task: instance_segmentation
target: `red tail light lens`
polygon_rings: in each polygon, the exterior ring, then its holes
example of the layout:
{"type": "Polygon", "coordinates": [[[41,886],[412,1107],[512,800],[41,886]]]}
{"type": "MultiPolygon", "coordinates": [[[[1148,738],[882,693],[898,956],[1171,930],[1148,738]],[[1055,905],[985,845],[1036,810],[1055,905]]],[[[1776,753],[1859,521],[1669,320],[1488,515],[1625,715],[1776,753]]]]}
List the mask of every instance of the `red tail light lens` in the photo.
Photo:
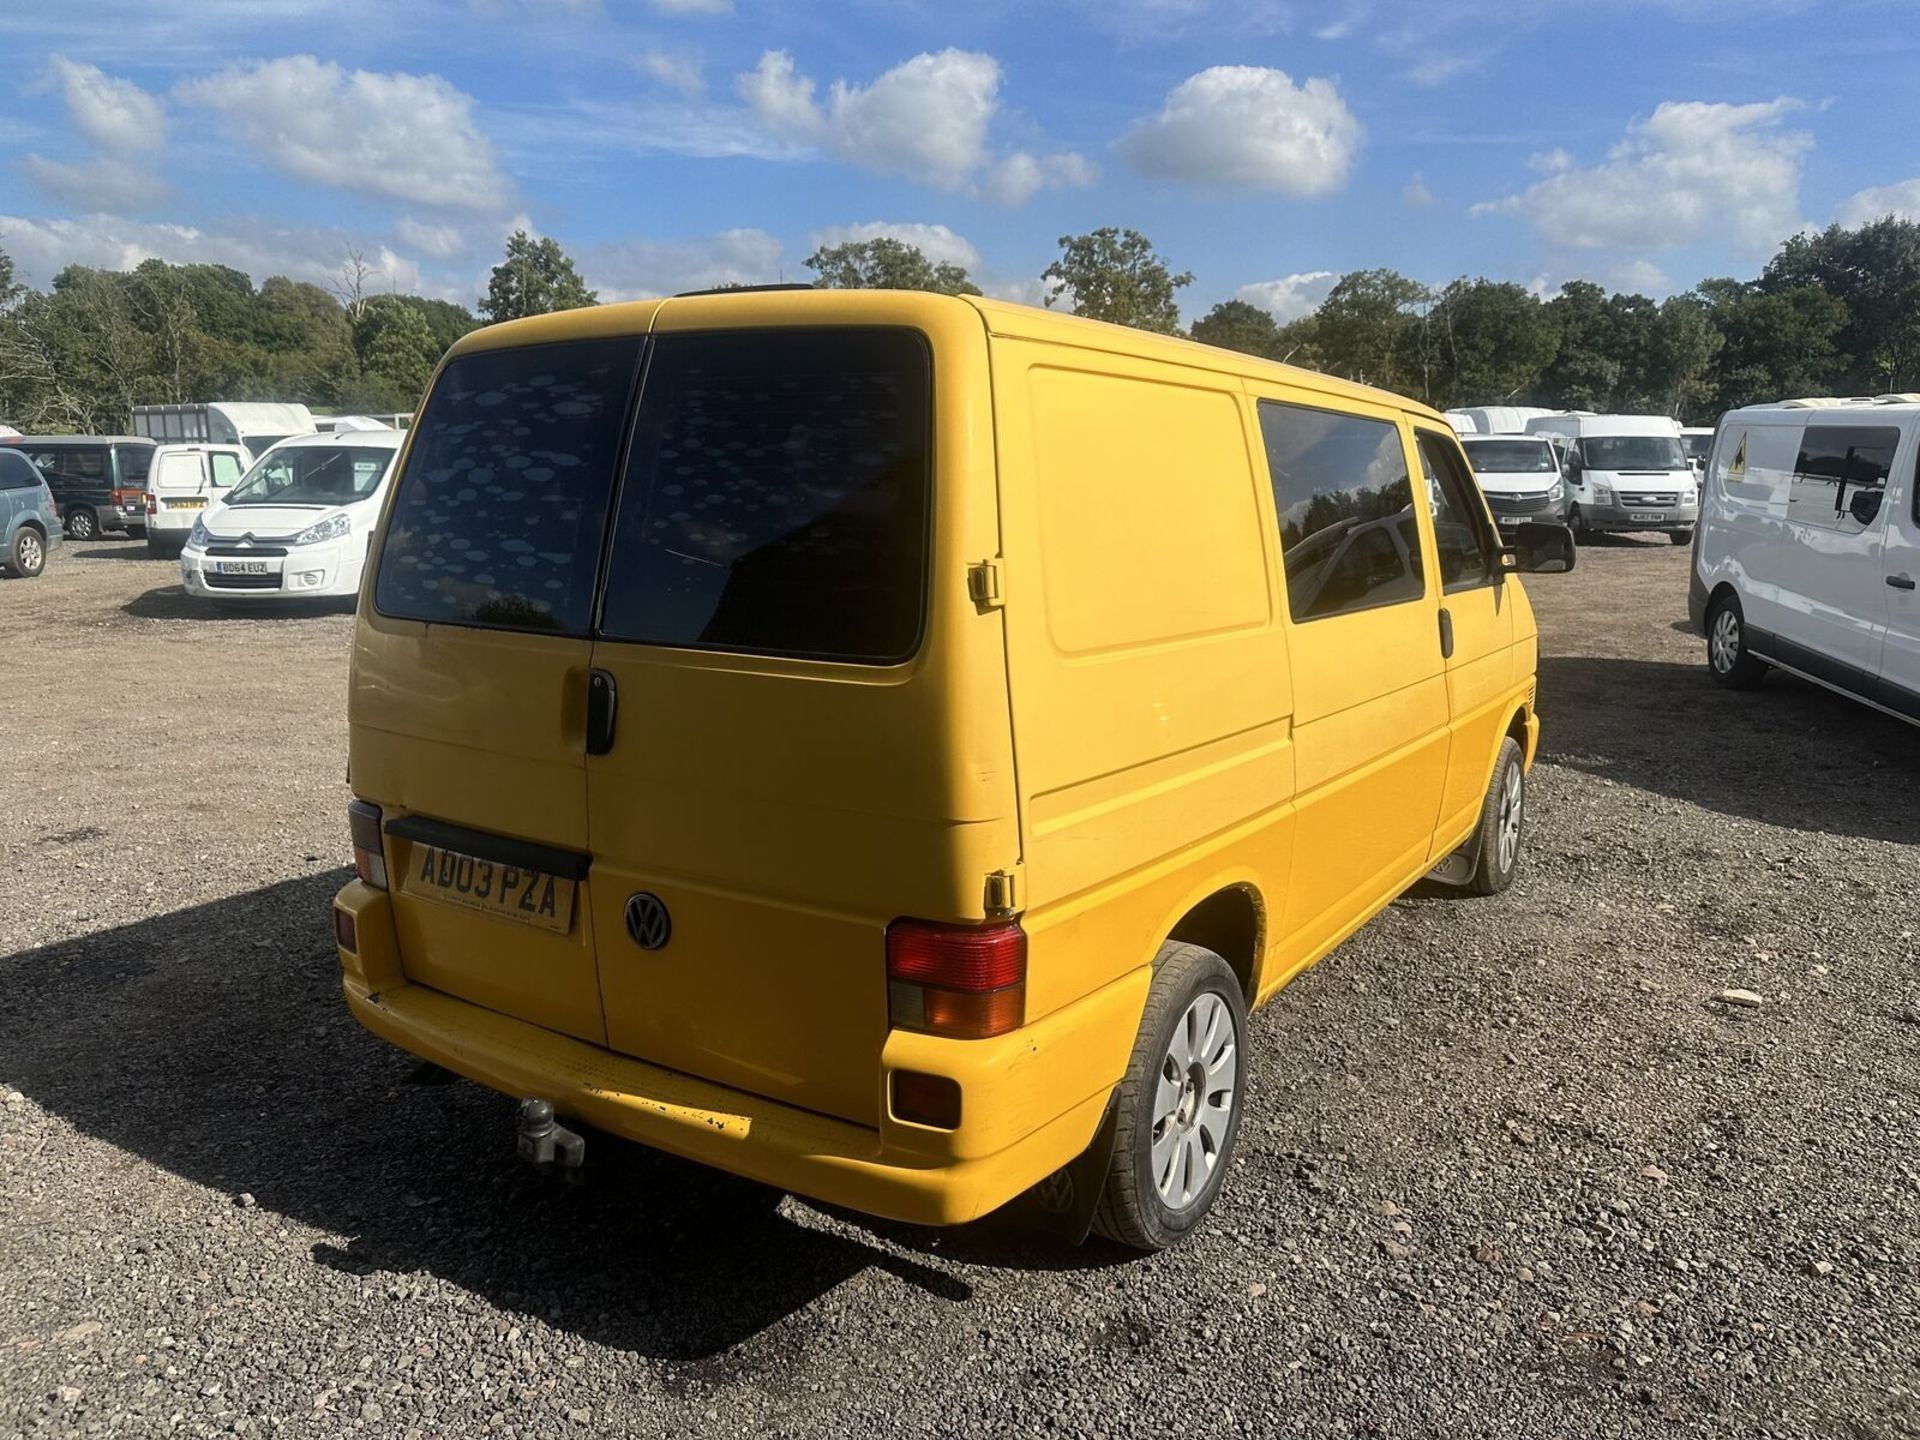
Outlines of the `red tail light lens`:
{"type": "Polygon", "coordinates": [[[983,926],[946,925],[912,920],[897,920],[887,931],[887,966],[890,1023],[895,1027],[960,1039],[989,1038],[1016,1030],[1023,1022],[1028,937],[1017,923],[983,926]]]}
{"type": "Polygon", "coordinates": [[[908,1070],[896,1070],[891,1075],[892,1112],[896,1119],[940,1129],[954,1130],[959,1127],[961,1116],[961,1092],[958,1083],[949,1077],[908,1070]]]}
{"type": "Polygon", "coordinates": [[[349,823],[356,873],[363,882],[383,890],[388,888],[388,877],[382,841],[380,807],[356,799],[348,807],[349,823]]]}
{"type": "Polygon", "coordinates": [[[150,516],[157,515],[157,498],[153,493],[148,492],[145,498],[145,503],[146,513],[150,516]]]}
{"type": "Polygon", "coordinates": [[[337,908],[333,911],[336,940],[340,947],[351,953],[357,953],[357,923],[354,915],[343,909],[337,908]]]}

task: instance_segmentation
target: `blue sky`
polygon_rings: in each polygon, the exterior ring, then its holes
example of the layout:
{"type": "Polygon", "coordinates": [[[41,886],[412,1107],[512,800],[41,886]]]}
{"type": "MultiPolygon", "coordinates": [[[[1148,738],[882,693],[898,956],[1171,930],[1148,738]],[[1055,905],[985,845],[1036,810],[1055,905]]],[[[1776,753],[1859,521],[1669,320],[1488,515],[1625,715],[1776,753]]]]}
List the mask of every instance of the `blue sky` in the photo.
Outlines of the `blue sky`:
{"type": "Polygon", "coordinates": [[[1661,296],[1711,274],[1752,275],[1781,238],[1804,226],[1920,210],[1920,0],[1233,0],[893,0],[144,0],[14,0],[0,15],[12,86],[0,96],[0,243],[38,284],[62,264],[204,259],[324,282],[351,247],[375,267],[374,285],[471,301],[514,225],[559,238],[609,299],[732,281],[808,278],[801,262],[818,242],[893,232],[967,265],[991,292],[1034,301],[1059,236],[1105,224],[1135,226],[1196,281],[1181,297],[1189,319],[1236,293],[1291,319],[1344,270],[1387,265],[1429,282],[1478,273],[1551,289],[1572,276],[1661,296]]]}

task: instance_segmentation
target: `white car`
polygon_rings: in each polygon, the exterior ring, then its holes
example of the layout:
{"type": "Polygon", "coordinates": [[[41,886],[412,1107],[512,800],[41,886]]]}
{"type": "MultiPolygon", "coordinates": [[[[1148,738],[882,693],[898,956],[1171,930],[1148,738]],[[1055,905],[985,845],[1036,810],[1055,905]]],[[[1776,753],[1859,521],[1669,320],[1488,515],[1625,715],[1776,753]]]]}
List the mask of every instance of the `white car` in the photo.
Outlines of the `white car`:
{"type": "Polygon", "coordinates": [[[218,504],[209,505],[194,524],[181,555],[182,582],[189,594],[225,601],[357,595],[366,556],[404,435],[401,431],[358,431],[347,436],[315,435],[285,439],[266,453],[218,504]]]}
{"type": "Polygon", "coordinates": [[[1734,688],[1751,688],[1774,666],[1920,725],[1920,421],[1920,405],[1900,396],[1897,401],[1802,401],[1734,410],[1723,415],[1712,450],[1689,596],[1689,617],[1706,632],[1708,664],[1715,679],[1734,688]]]}
{"type": "Polygon", "coordinates": [[[1690,543],[1698,514],[1698,480],[1681,444],[1680,427],[1672,417],[1574,412],[1533,418],[1524,425],[1528,434],[1561,436],[1569,449],[1567,473],[1571,505],[1567,522],[1580,538],[1596,532],[1662,531],[1677,545],[1690,543]]]}
{"type": "Polygon", "coordinates": [[[1569,494],[1564,475],[1565,457],[1554,437],[1521,434],[1513,435],[1467,435],[1461,441],[1494,518],[1503,531],[1529,521],[1565,523],[1569,512],[1569,494]]]}
{"type": "Polygon", "coordinates": [[[240,444],[163,444],[154,449],[146,480],[145,509],[146,538],[149,554],[159,559],[179,556],[195,522],[211,506],[224,499],[248,469],[252,458],[240,444]]]}

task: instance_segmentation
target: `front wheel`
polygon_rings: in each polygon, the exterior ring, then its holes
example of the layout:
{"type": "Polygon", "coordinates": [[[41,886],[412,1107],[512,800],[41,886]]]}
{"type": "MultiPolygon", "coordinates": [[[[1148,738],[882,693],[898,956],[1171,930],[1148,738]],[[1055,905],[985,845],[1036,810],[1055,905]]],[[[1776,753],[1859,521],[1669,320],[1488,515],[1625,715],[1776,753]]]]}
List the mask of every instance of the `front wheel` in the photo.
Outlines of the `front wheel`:
{"type": "Polygon", "coordinates": [[[1502,892],[1510,886],[1518,869],[1524,835],[1526,788],[1524,753],[1519,743],[1509,735],[1502,743],[1482,810],[1477,835],[1477,865],[1468,886],[1475,893],[1486,897],[1502,892]]]}
{"type": "Polygon", "coordinates": [[[1689,528],[1667,532],[1671,543],[1676,546],[1683,546],[1691,544],[1693,537],[1693,530],[1689,528]]]}
{"type": "Polygon", "coordinates": [[[1768,667],[1746,649],[1743,611],[1736,596],[1726,591],[1711,603],[1707,617],[1707,655],[1710,672],[1718,683],[1737,690],[1752,689],[1760,684],[1768,667]]]}
{"type": "Polygon", "coordinates": [[[22,578],[37,578],[43,573],[46,557],[46,544],[39,531],[32,527],[23,525],[16,535],[10,550],[7,568],[14,574],[22,578]]]}
{"type": "Polygon", "coordinates": [[[97,518],[89,507],[77,506],[69,510],[64,518],[65,527],[67,538],[77,541],[90,541],[98,538],[100,530],[97,518]]]}
{"type": "Polygon", "coordinates": [[[1577,505],[1571,508],[1566,522],[1574,537],[1576,544],[1587,544],[1592,534],[1580,509],[1577,505]]]}
{"type": "Polygon", "coordinates": [[[1227,1175],[1244,1099],[1246,1008],[1240,982],[1219,954],[1188,943],[1168,941],[1155,959],[1154,978],[1129,1066],[1115,1096],[1113,1145],[1093,1225],[1105,1237],[1140,1250],[1162,1250],[1198,1226],[1210,1210],[1227,1175]]]}

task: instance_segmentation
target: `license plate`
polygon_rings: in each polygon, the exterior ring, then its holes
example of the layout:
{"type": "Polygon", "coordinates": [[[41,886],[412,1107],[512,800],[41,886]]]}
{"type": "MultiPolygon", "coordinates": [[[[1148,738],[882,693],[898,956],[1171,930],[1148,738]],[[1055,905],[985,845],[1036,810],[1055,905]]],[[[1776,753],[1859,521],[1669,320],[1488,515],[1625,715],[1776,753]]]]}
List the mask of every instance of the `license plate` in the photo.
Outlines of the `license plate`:
{"type": "Polygon", "coordinates": [[[1634,522],[1662,522],[1666,517],[1663,512],[1630,512],[1630,519],[1634,522]]]}
{"type": "Polygon", "coordinates": [[[268,562],[259,560],[222,560],[214,562],[214,569],[218,574],[247,575],[265,575],[270,573],[268,562]]]}
{"type": "Polygon", "coordinates": [[[1502,514],[1495,517],[1500,526],[1517,526],[1523,522],[1524,517],[1517,515],[1506,515],[1502,514]]]}
{"type": "Polygon", "coordinates": [[[569,931],[576,893],[576,881],[529,869],[506,865],[423,844],[415,844],[404,889],[408,893],[560,933],[569,931]]]}
{"type": "Polygon", "coordinates": [[[187,510],[204,508],[207,502],[204,498],[186,498],[182,499],[171,499],[163,502],[166,508],[187,510]]]}

